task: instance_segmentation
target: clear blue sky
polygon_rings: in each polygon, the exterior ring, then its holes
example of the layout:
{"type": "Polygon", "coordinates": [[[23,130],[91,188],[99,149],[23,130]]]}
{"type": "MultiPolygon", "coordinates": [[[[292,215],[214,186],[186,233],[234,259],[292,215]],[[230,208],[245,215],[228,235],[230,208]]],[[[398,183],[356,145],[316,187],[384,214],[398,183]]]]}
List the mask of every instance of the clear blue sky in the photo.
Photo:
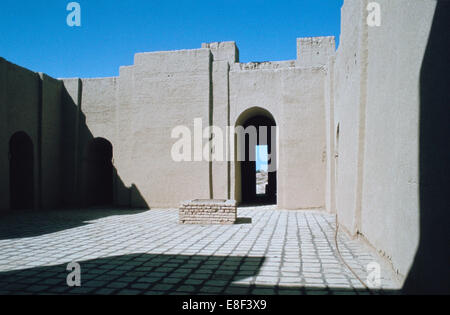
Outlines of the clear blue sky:
{"type": "Polygon", "coordinates": [[[256,168],[257,172],[259,170],[267,171],[268,169],[268,146],[266,145],[260,145],[255,147],[256,155],[256,168]]]}
{"type": "Polygon", "coordinates": [[[277,0],[266,1],[260,0],[131,0],[124,1],[98,0],[79,0],[82,11],[82,27],[69,28],[66,23],[68,0],[1,0],[0,17],[0,56],[10,61],[35,71],[44,72],[54,77],[98,77],[118,75],[119,66],[132,64],[135,52],[200,48],[202,42],[223,41],[236,41],[240,51],[241,62],[287,60],[296,58],[296,37],[335,35],[339,37],[340,27],[340,10],[343,0],[277,0]]]}

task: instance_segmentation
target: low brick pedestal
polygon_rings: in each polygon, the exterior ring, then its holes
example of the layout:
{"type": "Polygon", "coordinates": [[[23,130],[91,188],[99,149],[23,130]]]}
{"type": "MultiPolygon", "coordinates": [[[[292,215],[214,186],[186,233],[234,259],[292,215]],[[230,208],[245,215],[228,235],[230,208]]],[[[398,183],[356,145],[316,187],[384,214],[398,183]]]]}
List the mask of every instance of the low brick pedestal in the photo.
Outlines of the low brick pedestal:
{"type": "Polygon", "coordinates": [[[235,224],[237,217],[237,212],[236,201],[232,200],[202,200],[198,199],[196,200],[186,201],[181,204],[179,211],[179,224],[192,224],[215,225],[220,225],[235,224]]]}

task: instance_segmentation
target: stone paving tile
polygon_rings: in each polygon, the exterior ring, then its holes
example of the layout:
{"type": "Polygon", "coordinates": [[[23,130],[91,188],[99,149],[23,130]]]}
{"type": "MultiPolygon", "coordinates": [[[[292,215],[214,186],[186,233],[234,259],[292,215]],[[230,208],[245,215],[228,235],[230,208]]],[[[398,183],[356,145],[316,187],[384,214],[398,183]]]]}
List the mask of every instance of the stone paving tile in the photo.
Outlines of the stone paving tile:
{"type": "MultiPolygon", "coordinates": [[[[342,263],[336,252],[334,238],[334,216],[318,211],[296,211],[278,210],[271,206],[239,208],[238,214],[242,222],[252,222],[227,226],[179,225],[177,209],[158,209],[142,211],[95,209],[89,210],[70,210],[39,212],[14,212],[1,217],[0,224],[0,293],[7,294],[201,294],[364,294],[383,293],[398,288],[389,270],[383,267],[381,288],[368,292],[342,263]],[[66,283],[67,264],[74,261],[81,265],[81,288],[69,288],[66,283]]],[[[372,262],[381,262],[378,256],[371,253],[357,240],[352,240],[340,232],[338,239],[340,249],[347,263],[353,267],[361,279],[367,279],[366,265],[372,262]]]]}

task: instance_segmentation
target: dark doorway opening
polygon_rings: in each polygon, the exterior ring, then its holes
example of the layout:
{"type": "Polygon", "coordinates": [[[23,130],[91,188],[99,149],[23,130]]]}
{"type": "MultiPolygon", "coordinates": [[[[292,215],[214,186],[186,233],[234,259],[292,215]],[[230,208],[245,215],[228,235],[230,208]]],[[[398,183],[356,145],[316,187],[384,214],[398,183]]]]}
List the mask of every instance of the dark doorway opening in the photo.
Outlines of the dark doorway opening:
{"type": "Polygon", "coordinates": [[[10,171],[10,206],[12,210],[34,209],[34,171],[33,167],[34,165],[33,144],[31,139],[25,132],[17,132],[11,137],[9,145],[10,171]]]}
{"type": "Polygon", "coordinates": [[[240,168],[240,176],[241,200],[242,204],[277,204],[277,192],[276,151],[276,125],[274,120],[268,112],[267,115],[258,113],[258,114],[245,120],[241,125],[244,129],[250,132],[245,132],[245,143],[242,149],[245,150],[245,160],[239,162],[240,168]],[[250,128],[256,131],[256,141],[251,141],[252,132],[250,128]],[[261,158],[261,154],[263,161],[257,161],[258,157],[261,158]],[[260,154],[265,151],[266,153],[260,154]]]}
{"type": "Polygon", "coordinates": [[[107,140],[103,138],[94,138],[88,145],[85,160],[85,201],[87,206],[111,206],[113,203],[113,151],[112,144],[107,140]]]}

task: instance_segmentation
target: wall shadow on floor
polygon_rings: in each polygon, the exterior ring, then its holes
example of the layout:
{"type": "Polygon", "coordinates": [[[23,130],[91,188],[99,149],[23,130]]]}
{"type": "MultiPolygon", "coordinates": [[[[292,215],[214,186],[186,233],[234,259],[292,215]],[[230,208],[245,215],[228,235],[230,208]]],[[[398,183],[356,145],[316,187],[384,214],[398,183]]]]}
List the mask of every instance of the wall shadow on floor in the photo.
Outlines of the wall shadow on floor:
{"type": "Polygon", "coordinates": [[[420,81],[420,146],[419,150],[420,210],[420,240],[414,262],[405,282],[403,292],[411,294],[450,293],[450,196],[449,192],[450,182],[450,148],[449,144],[450,126],[449,114],[450,110],[450,55],[448,49],[450,45],[450,38],[448,34],[450,27],[450,1],[438,1],[430,34],[422,65],[420,81]]]}
{"type": "Polygon", "coordinates": [[[137,214],[148,210],[142,209],[112,208],[106,208],[74,209],[65,209],[38,211],[25,210],[15,211],[3,214],[0,221],[0,240],[9,240],[21,238],[35,237],[58,232],[90,224],[89,222],[110,216],[129,215],[137,214]]]}
{"type": "Polygon", "coordinates": [[[0,273],[0,294],[99,294],[103,295],[116,294],[148,294],[152,295],[165,294],[191,295],[195,294],[258,295],[266,295],[279,294],[283,295],[326,294],[397,294],[397,291],[380,291],[354,290],[338,288],[322,288],[293,286],[255,285],[234,282],[254,277],[259,273],[266,257],[228,256],[198,256],[151,254],[132,254],[126,255],[95,259],[79,262],[81,269],[81,287],[75,288],[68,288],[66,280],[71,271],[66,270],[67,264],[10,271],[0,273]]]}
{"type": "Polygon", "coordinates": [[[239,207],[246,208],[254,207],[267,206],[276,206],[277,204],[277,202],[272,199],[267,198],[263,197],[255,197],[258,199],[253,201],[240,202],[238,205],[239,207]]]}
{"type": "Polygon", "coordinates": [[[248,224],[252,224],[252,218],[250,217],[238,217],[236,220],[235,225],[241,225],[248,224]]]}

